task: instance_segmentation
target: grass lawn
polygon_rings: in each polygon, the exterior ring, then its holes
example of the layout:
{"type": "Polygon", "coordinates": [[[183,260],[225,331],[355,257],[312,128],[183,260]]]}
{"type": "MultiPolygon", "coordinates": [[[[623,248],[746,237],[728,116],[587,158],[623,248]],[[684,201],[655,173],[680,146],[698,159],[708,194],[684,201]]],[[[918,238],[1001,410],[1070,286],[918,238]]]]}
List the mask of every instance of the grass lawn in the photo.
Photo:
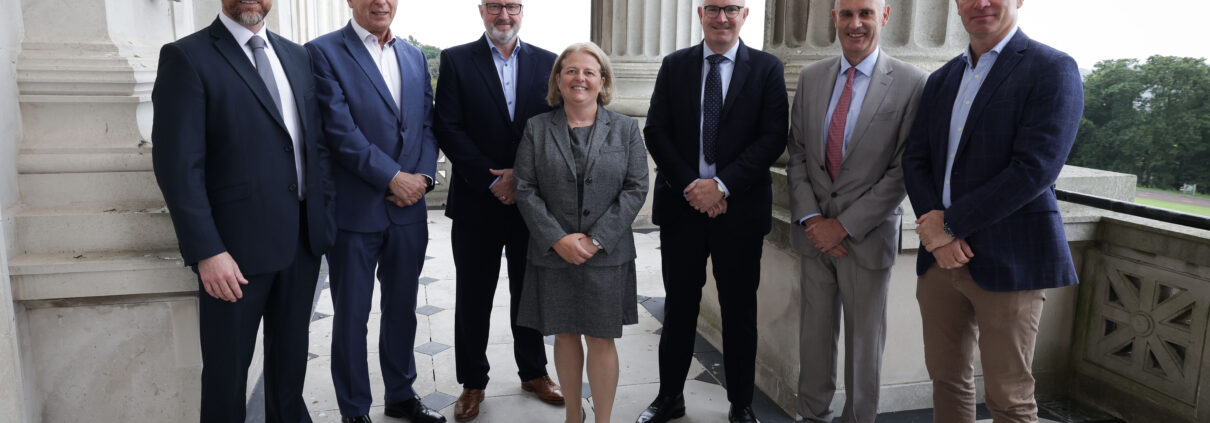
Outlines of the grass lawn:
{"type": "MultiPolygon", "coordinates": [[[[1180,191],[1171,189],[1166,189],[1147,187],[1143,187],[1141,186],[1136,189],[1142,191],[1162,192],[1174,194],[1189,195],[1187,194],[1181,194],[1180,191]]],[[[1206,198],[1210,198],[1210,194],[1203,192],[1199,192],[1193,195],[1195,197],[1206,198]]],[[[1205,187],[1199,187],[1199,191],[1203,190],[1205,187]]]]}
{"type": "Polygon", "coordinates": [[[1139,204],[1171,210],[1185,213],[1210,217],[1210,207],[1204,207],[1178,203],[1159,200],[1139,198],[1135,198],[1134,202],[1139,204]]]}

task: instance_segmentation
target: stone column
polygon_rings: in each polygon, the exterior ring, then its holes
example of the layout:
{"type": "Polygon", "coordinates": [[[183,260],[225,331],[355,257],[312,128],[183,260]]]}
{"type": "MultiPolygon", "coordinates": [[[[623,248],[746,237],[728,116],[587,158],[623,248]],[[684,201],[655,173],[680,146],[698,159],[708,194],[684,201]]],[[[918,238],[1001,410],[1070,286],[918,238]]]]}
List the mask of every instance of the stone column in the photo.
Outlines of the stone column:
{"type": "MultiPolygon", "coordinates": [[[[930,71],[937,68],[958,54],[966,46],[968,39],[955,10],[954,0],[890,0],[890,19],[881,36],[881,47],[885,52],[930,71]]],[[[791,93],[796,90],[798,72],[804,65],[823,58],[839,55],[841,52],[830,13],[835,0],[766,0],[766,27],[764,49],[786,61],[787,85],[791,93]]]]}
{"type": "Polygon", "coordinates": [[[701,39],[701,28],[697,21],[695,11],[701,0],[592,0],[592,30],[591,37],[611,58],[614,69],[617,94],[609,109],[632,116],[641,117],[646,115],[656,76],[663,56],[681,48],[688,47],[701,39]]]}

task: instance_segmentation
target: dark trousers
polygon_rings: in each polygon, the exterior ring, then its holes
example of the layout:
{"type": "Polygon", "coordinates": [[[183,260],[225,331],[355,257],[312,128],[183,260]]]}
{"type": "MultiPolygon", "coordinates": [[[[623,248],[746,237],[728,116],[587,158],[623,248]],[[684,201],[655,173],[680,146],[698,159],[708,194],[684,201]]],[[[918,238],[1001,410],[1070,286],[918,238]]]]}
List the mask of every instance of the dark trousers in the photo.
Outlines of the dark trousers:
{"type": "Polygon", "coordinates": [[[526,262],[526,251],[529,234],[522,219],[509,217],[504,221],[479,222],[468,219],[457,219],[452,223],[451,240],[456,272],[455,344],[457,381],[467,389],[484,389],[488,382],[490,365],[486,355],[493,299],[499,277],[502,249],[507,257],[510,299],[510,320],[514,353],[520,379],[524,381],[548,375],[545,367],[547,362],[542,335],[535,329],[517,326],[516,321],[526,262]]]}
{"type": "Polygon", "coordinates": [[[313,255],[307,243],[305,212],[301,219],[300,239],[293,263],[281,271],[256,275],[243,275],[250,283],[240,286],[244,297],[233,303],[213,298],[202,289],[199,277],[199,305],[200,337],[203,363],[202,378],[201,422],[241,422],[245,420],[248,371],[254,352],[258,328],[263,316],[264,324],[263,345],[265,410],[266,422],[311,422],[302,395],[307,365],[309,323],[320,265],[320,257],[313,255]]]}
{"type": "Polygon", "coordinates": [[[374,289],[375,269],[380,286],[380,309],[381,313],[378,355],[385,388],[386,403],[398,402],[413,398],[416,394],[411,385],[417,378],[413,349],[417,320],[415,313],[418,289],[418,279],[423,265],[428,237],[427,222],[421,221],[412,224],[392,225],[382,232],[366,233],[339,231],[332,249],[328,254],[330,273],[330,286],[335,313],[333,323],[331,373],[341,415],[349,417],[368,415],[372,400],[367,361],[367,326],[374,289]]]}
{"type": "Polygon", "coordinates": [[[721,310],[725,375],[729,403],[741,407],[751,405],[753,394],[757,331],[757,303],[756,292],[759,284],[763,234],[729,232],[712,221],[701,225],[663,225],[660,231],[663,281],[666,293],[663,328],[659,344],[660,396],[674,396],[682,393],[693,353],[701,293],[706,280],[706,258],[711,258],[721,310]]]}

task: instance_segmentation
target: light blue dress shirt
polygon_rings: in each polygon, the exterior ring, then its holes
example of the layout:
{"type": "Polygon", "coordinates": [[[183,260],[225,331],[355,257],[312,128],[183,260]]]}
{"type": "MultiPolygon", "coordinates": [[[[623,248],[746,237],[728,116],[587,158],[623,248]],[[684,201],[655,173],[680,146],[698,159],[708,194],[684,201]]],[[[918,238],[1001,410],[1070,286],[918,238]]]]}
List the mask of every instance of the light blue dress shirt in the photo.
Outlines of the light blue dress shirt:
{"type": "MultiPolygon", "coordinates": [[[[734,69],[739,43],[738,42],[722,55],[727,59],[722,61],[718,65],[720,73],[722,89],[722,98],[725,102],[734,69]]],[[[729,197],[729,191],[721,179],[716,177],[717,164],[707,164],[702,147],[701,130],[704,123],[704,114],[699,119],[699,179],[714,179],[723,190],[725,197],[729,197]]],[[[702,83],[699,98],[699,110],[704,110],[705,82],[711,66],[707,58],[715,53],[703,43],[703,53],[701,79],[702,83]]],[[[716,145],[723,141],[716,139],[716,145]]]]}
{"type": "MultiPolygon", "coordinates": [[[[847,151],[847,146],[849,142],[871,81],[874,68],[880,53],[880,48],[876,48],[873,52],[855,66],[855,72],[850,103],[844,129],[842,148],[842,157],[847,151]]],[[[841,55],[840,62],[840,67],[826,113],[823,117],[823,125],[819,147],[822,157],[826,157],[826,149],[829,126],[847,80],[847,70],[854,67],[841,55]]],[[[812,213],[797,220],[801,223],[810,218],[821,215],[821,213],[812,213]]]]}
{"type": "MultiPolygon", "coordinates": [[[[515,114],[517,69],[518,57],[523,45],[518,37],[517,43],[512,53],[508,59],[504,59],[502,54],[486,35],[484,40],[488,44],[498,76],[500,81],[510,118],[510,121],[514,120],[515,114]]],[[[496,177],[489,185],[489,189],[493,188],[495,184],[501,177],[496,177]]]]}
{"type": "Polygon", "coordinates": [[[510,121],[514,119],[515,112],[516,92],[517,70],[518,57],[523,47],[523,44],[518,37],[516,46],[508,59],[503,58],[503,55],[491,41],[486,36],[484,41],[488,43],[502,88],[507,107],[510,117],[510,121]]]}
{"type": "Polygon", "coordinates": [[[989,51],[980,56],[976,65],[972,69],[970,65],[972,61],[970,47],[964,51],[961,57],[966,63],[959,89],[953,105],[948,140],[946,163],[946,170],[942,194],[942,203],[947,208],[951,206],[951,186],[950,182],[954,160],[964,128],[967,122],[971,106],[988,74],[992,69],[1001,51],[1019,30],[1015,25],[1012,30],[996,45],[989,51]]]}

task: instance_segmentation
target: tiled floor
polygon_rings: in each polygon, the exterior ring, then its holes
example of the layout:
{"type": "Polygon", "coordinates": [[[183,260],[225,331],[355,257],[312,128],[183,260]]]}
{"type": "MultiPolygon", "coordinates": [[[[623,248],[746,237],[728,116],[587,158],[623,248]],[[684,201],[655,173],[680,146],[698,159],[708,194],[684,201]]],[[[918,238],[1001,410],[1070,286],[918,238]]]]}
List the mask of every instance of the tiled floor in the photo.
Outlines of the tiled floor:
{"type": "MultiPolygon", "coordinates": [[[[430,240],[418,295],[418,327],[415,341],[418,378],[413,387],[429,406],[439,410],[453,423],[453,403],[462,389],[455,379],[454,344],[455,273],[449,239],[451,222],[438,211],[431,211],[429,217],[430,240]]],[[[646,407],[658,391],[658,367],[657,352],[664,294],[660,273],[658,232],[635,233],[636,246],[640,252],[636,264],[638,276],[639,324],[624,327],[624,336],[617,341],[620,365],[619,385],[611,421],[630,423],[646,407]]],[[[491,365],[490,380],[477,423],[563,422],[563,408],[546,404],[520,389],[512,356],[508,306],[507,277],[502,267],[501,279],[495,294],[488,350],[491,365]]],[[[321,276],[322,284],[310,330],[310,354],[304,396],[314,422],[340,422],[330,374],[330,351],[333,308],[325,274],[321,276]]],[[[721,354],[699,337],[685,392],[688,415],[676,423],[716,422],[725,421],[728,407],[725,390],[721,384],[721,354]]],[[[371,409],[371,418],[377,422],[403,422],[383,415],[382,384],[377,358],[377,344],[379,316],[377,290],[370,315],[368,343],[371,386],[375,400],[371,409]]],[[[759,392],[753,406],[762,422],[773,423],[794,421],[759,392]]],[[[878,422],[924,422],[932,419],[927,409],[916,412],[894,413],[879,416],[878,422]]],[[[585,385],[584,407],[591,422],[594,404],[585,385]]],[[[552,341],[547,338],[547,356],[553,358],[552,341]]],[[[552,360],[547,370],[554,378],[555,372],[552,360]]],[[[253,405],[249,413],[259,414],[253,405]]]]}

